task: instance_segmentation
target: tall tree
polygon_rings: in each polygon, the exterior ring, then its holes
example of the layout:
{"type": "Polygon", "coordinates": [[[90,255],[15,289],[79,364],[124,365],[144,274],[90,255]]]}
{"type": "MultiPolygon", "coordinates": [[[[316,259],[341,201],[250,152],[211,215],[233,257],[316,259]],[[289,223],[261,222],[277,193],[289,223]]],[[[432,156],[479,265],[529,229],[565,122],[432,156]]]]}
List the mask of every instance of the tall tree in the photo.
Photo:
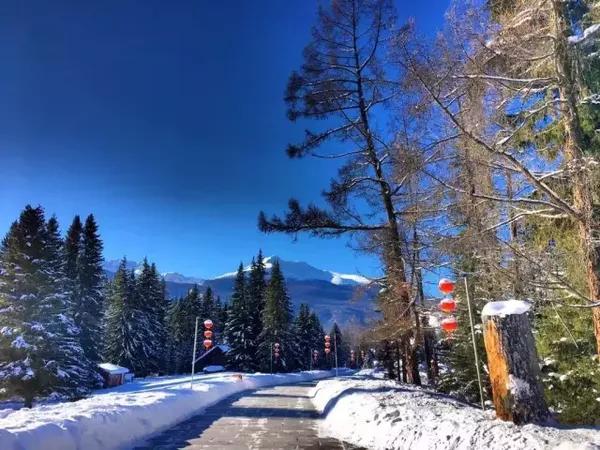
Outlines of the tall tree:
{"type": "Polygon", "coordinates": [[[145,317],[146,328],[140,330],[141,337],[148,345],[150,353],[146,362],[146,371],[156,372],[162,370],[162,363],[164,355],[164,345],[166,337],[165,323],[166,307],[166,302],[163,287],[155,265],[150,265],[145,257],[144,259],[140,273],[136,280],[135,286],[137,295],[140,299],[142,312],[145,317]]]}
{"type": "MultiPolygon", "coordinates": [[[[571,296],[579,299],[579,305],[591,308],[597,344],[600,353],[600,309],[597,305],[600,294],[600,256],[594,236],[598,229],[592,180],[596,175],[596,162],[585,153],[588,145],[580,111],[581,105],[590,102],[596,94],[582,89],[573,43],[588,39],[597,39],[595,27],[580,36],[581,30],[570,14],[575,2],[558,0],[516,0],[512,2],[495,2],[495,23],[487,20],[487,11],[481,11],[477,3],[469,4],[467,14],[457,6],[446,37],[438,40],[434,52],[424,48],[420,39],[398,39],[401,65],[423,89],[424,95],[431,99],[440,115],[447,119],[448,134],[441,138],[471,143],[485,158],[470,157],[473,164],[487,165],[495,180],[502,179],[507,181],[494,183],[492,192],[486,192],[478,186],[470,193],[440,173],[430,174],[450,190],[468,195],[477,200],[490,201],[503,207],[497,221],[485,228],[493,231],[504,253],[524,261],[520,268],[535,266],[537,273],[548,273],[546,261],[528,252],[514,240],[514,223],[522,224],[533,219],[553,224],[570,221],[578,235],[578,251],[586,271],[587,289],[583,292],[556,272],[546,285],[554,289],[563,289],[571,296]],[[483,125],[474,128],[462,101],[476,83],[482,87],[477,104],[483,111],[483,125]]],[[[529,281],[530,289],[539,289],[534,276],[521,276],[516,285],[520,291],[524,289],[523,281],[529,281]]],[[[498,262],[498,273],[515,278],[515,264],[509,272],[498,262]]]]}
{"type": "Polygon", "coordinates": [[[217,310],[216,309],[216,302],[213,293],[212,289],[209,285],[205,291],[202,297],[201,315],[201,319],[210,319],[216,321],[217,310]]]}
{"type": "Polygon", "coordinates": [[[344,337],[340,328],[337,323],[334,323],[330,332],[332,353],[337,349],[337,357],[338,367],[344,367],[349,361],[350,350],[349,346],[344,337]]]}
{"type": "Polygon", "coordinates": [[[228,310],[228,318],[225,329],[225,333],[230,350],[228,356],[230,363],[235,369],[240,370],[249,371],[253,369],[255,365],[255,361],[251,352],[255,344],[252,340],[251,321],[251,317],[248,308],[246,279],[243,264],[240,263],[236,276],[233,292],[230,302],[230,306],[228,310]]]}
{"type": "Polygon", "coordinates": [[[271,276],[266,289],[265,298],[265,307],[263,311],[263,329],[259,338],[259,357],[262,370],[267,371],[271,369],[271,361],[275,344],[279,344],[279,357],[273,358],[272,371],[294,371],[300,364],[299,348],[293,325],[293,315],[292,308],[287,291],[285,280],[280,268],[279,261],[275,260],[271,269],[271,276]]]}
{"type": "Polygon", "coordinates": [[[382,308],[386,321],[390,323],[390,333],[401,335],[410,369],[410,382],[420,383],[417,365],[414,332],[416,313],[408,291],[401,221],[405,213],[396,207],[396,201],[403,188],[402,182],[395,182],[391,160],[395,133],[381,126],[375,117],[379,112],[385,114],[390,101],[398,94],[396,86],[387,75],[386,66],[389,61],[389,44],[395,21],[395,16],[391,2],[387,0],[341,0],[319,10],[318,22],[312,31],[312,38],[304,52],[304,62],[300,71],[291,73],[287,89],[288,117],[294,121],[298,119],[316,119],[327,125],[323,131],[307,131],[303,143],[288,146],[288,155],[292,157],[313,157],[340,160],[341,167],[324,196],[329,208],[323,209],[313,205],[303,208],[297,200],[289,200],[289,211],[283,219],[276,216],[269,218],[262,212],[259,217],[259,228],[266,232],[283,232],[294,234],[304,231],[320,237],[337,236],[344,234],[357,237],[356,243],[377,253],[382,259],[385,269],[386,298],[382,308]]]}
{"type": "Polygon", "coordinates": [[[263,323],[263,312],[265,303],[266,275],[266,269],[261,249],[255,260],[253,257],[250,273],[248,278],[247,295],[247,305],[250,324],[249,335],[249,339],[252,344],[248,349],[254,362],[254,369],[258,370],[260,366],[258,356],[258,347],[259,337],[262,331],[263,323]]]}
{"type": "Polygon", "coordinates": [[[73,318],[77,315],[75,309],[80,305],[79,294],[79,262],[82,246],[83,225],[78,215],[76,215],[73,220],[67,232],[64,244],[65,272],[69,285],[69,289],[71,292],[71,305],[73,309],[73,318]]]}
{"type": "MultiPolygon", "coordinates": [[[[81,328],[81,343],[87,357],[94,362],[98,362],[100,358],[102,331],[102,324],[101,320],[104,309],[104,287],[103,258],[102,254],[103,245],[98,232],[98,226],[93,215],[91,213],[86,219],[82,234],[81,249],[77,265],[78,279],[76,297],[79,303],[75,305],[74,312],[75,323],[81,328]]],[[[71,228],[78,226],[75,221],[71,228]]],[[[71,230],[76,234],[76,230],[71,230]]]]}
{"type": "Polygon", "coordinates": [[[54,314],[49,314],[46,318],[48,323],[47,329],[50,333],[50,339],[54,341],[55,348],[49,350],[54,352],[55,361],[59,368],[58,373],[58,382],[55,388],[55,392],[71,397],[79,398],[89,394],[91,388],[101,386],[102,382],[100,375],[96,371],[95,365],[86,355],[81,343],[82,330],[75,324],[72,314],[73,308],[71,301],[70,283],[65,272],[64,244],[60,234],[58,221],[53,215],[47,222],[47,234],[46,249],[48,264],[47,270],[53,282],[53,288],[54,295],[52,301],[47,307],[49,313],[50,307],[54,310],[54,314]]]}
{"type": "Polygon", "coordinates": [[[60,251],[61,243],[56,220],[52,219],[46,224],[42,208],[27,206],[21,214],[18,222],[13,223],[0,248],[0,332],[0,384],[6,393],[23,397],[26,405],[30,407],[36,396],[48,395],[54,392],[72,397],[83,396],[96,381],[77,339],[78,330],[70,319],[69,296],[65,289],[64,267],[60,251]]]}
{"type": "Polygon", "coordinates": [[[121,365],[130,369],[139,376],[146,376],[151,370],[149,363],[153,355],[151,343],[147,341],[145,331],[149,329],[148,317],[136,289],[136,282],[134,273],[127,270],[127,262],[125,257],[121,262],[113,280],[108,290],[108,307],[106,312],[105,345],[104,356],[108,361],[121,365]]]}

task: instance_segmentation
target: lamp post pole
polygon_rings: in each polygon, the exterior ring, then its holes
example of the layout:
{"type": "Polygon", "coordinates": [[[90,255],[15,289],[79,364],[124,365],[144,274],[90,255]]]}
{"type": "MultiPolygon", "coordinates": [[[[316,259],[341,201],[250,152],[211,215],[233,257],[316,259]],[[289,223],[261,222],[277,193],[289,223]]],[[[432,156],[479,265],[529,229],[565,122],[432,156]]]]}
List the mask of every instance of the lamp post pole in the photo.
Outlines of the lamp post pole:
{"type": "Polygon", "coordinates": [[[195,322],[195,327],[194,342],[192,360],[191,379],[190,384],[190,388],[192,389],[193,388],[193,384],[195,368],[196,357],[197,343],[198,325],[199,317],[196,317],[195,322]]]}
{"type": "Polygon", "coordinates": [[[470,324],[474,356],[475,363],[477,376],[478,380],[479,388],[480,399],[482,410],[485,410],[482,382],[479,364],[479,359],[477,350],[473,319],[472,308],[470,298],[469,287],[467,278],[465,275],[464,279],[465,289],[465,295],[467,302],[470,324]]]}

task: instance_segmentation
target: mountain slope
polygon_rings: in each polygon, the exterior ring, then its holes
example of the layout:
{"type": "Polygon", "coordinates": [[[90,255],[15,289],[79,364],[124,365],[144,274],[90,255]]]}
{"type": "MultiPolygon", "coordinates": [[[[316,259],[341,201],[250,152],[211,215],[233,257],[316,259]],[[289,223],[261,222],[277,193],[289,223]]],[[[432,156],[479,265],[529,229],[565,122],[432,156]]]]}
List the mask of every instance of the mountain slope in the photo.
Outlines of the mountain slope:
{"type": "MultiPolygon", "coordinates": [[[[364,324],[378,316],[374,311],[374,299],[377,292],[377,288],[368,286],[369,280],[359,275],[345,274],[319,269],[303,262],[294,261],[290,262],[277,257],[264,258],[268,275],[274,260],[278,259],[287,283],[288,292],[296,311],[300,303],[306,303],[315,311],[326,328],[337,322],[342,325],[350,323],[364,324]]],[[[190,277],[175,273],[163,273],[168,294],[172,298],[178,298],[184,295],[196,284],[201,285],[202,289],[210,286],[216,294],[226,301],[230,298],[233,288],[235,272],[231,272],[220,276],[214,279],[205,280],[194,277],[190,277]]],[[[104,265],[107,276],[111,277],[118,266],[118,262],[109,261],[104,265]]],[[[128,268],[136,268],[137,264],[133,262],[128,262],[128,268]]],[[[250,267],[245,267],[244,271],[249,271],[250,267]]]]}

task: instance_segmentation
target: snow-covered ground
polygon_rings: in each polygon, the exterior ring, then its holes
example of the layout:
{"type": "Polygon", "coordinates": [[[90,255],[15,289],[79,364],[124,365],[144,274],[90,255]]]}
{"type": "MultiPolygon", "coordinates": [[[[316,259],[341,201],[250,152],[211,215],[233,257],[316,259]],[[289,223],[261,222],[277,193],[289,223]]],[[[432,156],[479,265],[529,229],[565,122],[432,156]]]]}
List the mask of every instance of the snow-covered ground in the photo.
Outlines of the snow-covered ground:
{"type": "Polygon", "coordinates": [[[320,381],[313,391],[313,401],[317,409],[324,413],[320,433],[325,436],[330,436],[370,449],[417,449],[421,450],[436,449],[524,449],[600,449],[600,428],[561,428],[532,425],[520,426],[494,419],[491,411],[486,412],[443,395],[431,391],[398,384],[393,381],[370,378],[369,373],[359,372],[356,377],[320,381]]]}
{"type": "Polygon", "coordinates": [[[243,374],[242,382],[235,379],[233,372],[197,376],[192,391],[189,376],[149,378],[135,381],[115,388],[96,391],[93,396],[76,402],[42,405],[32,409],[0,410],[0,450],[70,450],[74,449],[99,450],[126,448],[136,442],[190,417],[205,408],[231,395],[244,390],[280,384],[285,384],[329,377],[333,373],[326,371],[312,371],[290,374],[243,374]]]}

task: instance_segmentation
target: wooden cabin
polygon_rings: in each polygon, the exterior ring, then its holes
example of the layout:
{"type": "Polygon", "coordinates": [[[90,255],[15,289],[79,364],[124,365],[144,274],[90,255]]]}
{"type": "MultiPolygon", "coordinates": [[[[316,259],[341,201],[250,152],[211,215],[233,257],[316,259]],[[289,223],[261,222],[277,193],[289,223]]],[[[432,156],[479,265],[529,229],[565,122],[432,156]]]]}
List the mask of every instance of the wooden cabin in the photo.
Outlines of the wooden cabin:
{"type": "Polygon", "coordinates": [[[131,375],[129,369],[114,364],[108,363],[102,363],[98,365],[105,382],[105,387],[109,387],[118,386],[124,384],[127,375],[131,375]]]}
{"type": "Polygon", "coordinates": [[[198,358],[195,365],[195,370],[197,373],[202,372],[204,368],[218,366],[226,366],[227,358],[226,356],[229,351],[229,346],[222,344],[213,347],[200,356],[198,358]]]}

